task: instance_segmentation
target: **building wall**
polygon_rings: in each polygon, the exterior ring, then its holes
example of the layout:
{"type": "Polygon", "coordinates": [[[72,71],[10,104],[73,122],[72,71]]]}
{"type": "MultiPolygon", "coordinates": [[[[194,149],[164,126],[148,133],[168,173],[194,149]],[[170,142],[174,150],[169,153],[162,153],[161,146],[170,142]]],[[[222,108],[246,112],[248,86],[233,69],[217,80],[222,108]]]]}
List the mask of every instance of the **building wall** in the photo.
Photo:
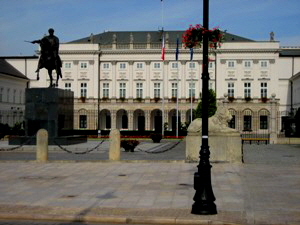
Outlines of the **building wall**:
{"type": "Polygon", "coordinates": [[[23,122],[25,109],[24,105],[25,99],[25,89],[27,84],[27,80],[14,77],[3,74],[1,74],[0,79],[0,123],[7,124],[13,126],[18,122],[23,122]]]}
{"type": "MultiPolygon", "coordinates": [[[[100,129],[108,129],[105,121],[110,119],[110,127],[122,128],[122,117],[127,115],[128,125],[126,129],[137,129],[139,116],[145,116],[145,129],[155,129],[155,117],[161,116],[164,109],[164,122],[168,122],[170,130],[174,128],[174,123],[173,119],[176,114],[177,103],[172,98],[172,83],[178,83],[178,103],[180,122],[190,121],[190,108],[195,109],[200,98],[202,86],[201,76],[202,66],[202,53],[201,49],[195,49],[193,62],[196,68],[190,68],[190,54],[188,49],[181,48],[179,54],[178,68],[174,67],[175,63],[175,45],[166,44],[166,61],[162,62],[160,44],[154,47],[149,44],[143,49],[136,49],[133,44],[124,45],[122,46],[114,43],[107,47],[96,44],[60,44],[60,56],[63,62],[63,78],[59,83],[59,88],[70,88],[74,93],[75,120],[74,129],[80,128],[80,116],[88,117],[85,129],[97,129],[100,121],[100,129]],[[195,102],[190,103],[189,94],[189,83],[195,83],[195,102]],[[160,100],[154,98],[154,83],[160,83],[160,100]],[[120,98],[120,83],[125,83],[126,94],[125,99],[120,98]],[[109,84],[109,93],[107,99],[103,94],[103,84],[109,84]],[[137,97],[137,86],[142,83],[142,100],[137,97]],[[86,98],[81,98],[82,90],[81,84],[86,84],[86,98]],[[101,115],[98,122],[98,112],[101,115]]],[[[280,47],[278,42],[225,42],[222,47],[209,55],[210,59],[209,73],[211,78],[209,82],[210,88],[214,89],[220,102],[225,101],[228,93],[228,83],[234,83],[234,102],[229,103],[231,109],[239,114],[237,118],[237,129],[243,130],[243,113],[247,113],[249,108],[256,115],[260,115],[261,110],[265,109],[270,113],[272,109],[272,104],[276,102],[277,113],[276,118],[276,132],[279,133],[281,126],[280,117],[286,115],[291,105],[290,78],[293,72],[300,70],[300,60],[296,57],[280,57],[280,47]],[[268,103],[263,104],[261,97],[261,83],[266,83],[268,103]],[[245,83],[251,83],[251,104],[245,101],[245,83]]],[[[13,62],[19,70],[30,78],[30,87],[47,87],[49,82],[47,72],[43,69],[40,73],[41,80],[37,81],[35,72],[37,64],[37,59],[27,60],[26,69],[22,60],[13,62]]],[[[252,121],[257,128],[259,121],[252,121]]]]}

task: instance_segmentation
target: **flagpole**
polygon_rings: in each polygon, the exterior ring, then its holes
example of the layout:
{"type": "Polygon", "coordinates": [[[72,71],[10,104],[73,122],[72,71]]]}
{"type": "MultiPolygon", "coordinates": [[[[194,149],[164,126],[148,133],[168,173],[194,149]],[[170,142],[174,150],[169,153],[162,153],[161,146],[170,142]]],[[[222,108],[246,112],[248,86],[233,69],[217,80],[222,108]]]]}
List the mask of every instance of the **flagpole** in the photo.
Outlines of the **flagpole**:
{"type": "Polygon", "coordinates": [[[163,61],[163,66],[162,70],[163,68],[162,75],[162,135],[164,138],[164,122],[165,124],[164,115],[164,89],[165,91],[164,86],[164,59],[163,61]]]}
{"type": "Polygon", "coordinates": [[[162,34],[162,60],[163,64],[162,69],[163,69],[162,74],[162,135],[164,138],[164,126],[165,120],[164,113],[164,89],[164,68],[165,70],[164,66],[165,52],[165,48],[164,31],[164,27],[163,8],[163,0],[161,0],[161,12],[162,34]]]}
{"type": "Polygon", "coordinates": [[[192,123],[193,119],[193,104],[192,100],[193,92],[192,94],[193,80],[193,66],[192,64],[191,71],[191,80],[190,95],[191,93],[190,100],[190,106],[191,112],[190,110],[191,114],[190,116],[191,120],[190,120],[192,123]]]}
{"type": "Polygon", "coordinates": [[[177,35],[176,46],[176,50],[175,57],[177,64],[177,88],[176,92],[177,90],[176,97],[176,138],[178,138],[179,128],[179,120],[178,115],[179,117],[178,107],[179,103],[178,103],[179,87],[178,83],[179,73],[178,54],[179,56],[179,38],[177,35]]]}
{"type": "Polygon", "coordinates": [[[178,132],[179,124],[178,113],[179,115],[178,110],[178,96],[179,90],[178,92],[179,88],[178,82],[179,70],[179,66],[177,61],[177,86],[176,101],[176,138],[178,138],[178,132]]]}
{"type": "MultiPolygon", "coordinates": [[[[190,92],[191,90],[190,94],[191,93],[190,99],[191,105],[190,103],[191,107],[191,114],[190,116],[191,120],[190,122],[194,121],[193,120],[193,103],[192,99],[193,95],[192,88],[194,83],[193,76],[194,78],[193,73],[193,64],[192,64],[191,69],[191,83],[190,92]]],[[[190,49],[191,53],[190,51],[190,59],[191,63],[194,63],[193,62],[193,49],[190,49]]]]}

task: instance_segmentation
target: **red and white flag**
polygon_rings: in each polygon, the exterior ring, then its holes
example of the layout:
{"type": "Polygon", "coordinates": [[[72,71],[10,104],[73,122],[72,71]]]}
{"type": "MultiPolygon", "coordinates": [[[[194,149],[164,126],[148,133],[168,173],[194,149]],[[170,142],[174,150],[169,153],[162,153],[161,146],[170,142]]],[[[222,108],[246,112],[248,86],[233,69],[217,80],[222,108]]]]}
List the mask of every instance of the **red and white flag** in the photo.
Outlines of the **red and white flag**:
{"type": "Polygon", "coordinates": [[[164,35],[163,33],[162,40],[162,54],[161,58],[164,62],[165,58],[165,44],[164,35]]]}

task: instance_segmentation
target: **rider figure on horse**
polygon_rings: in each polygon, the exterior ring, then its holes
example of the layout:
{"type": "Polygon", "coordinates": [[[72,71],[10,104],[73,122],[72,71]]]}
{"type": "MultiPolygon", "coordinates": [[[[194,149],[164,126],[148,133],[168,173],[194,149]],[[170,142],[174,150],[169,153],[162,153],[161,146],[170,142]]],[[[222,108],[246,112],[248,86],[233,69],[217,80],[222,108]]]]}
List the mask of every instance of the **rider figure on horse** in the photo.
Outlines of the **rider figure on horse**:
{"type": "Polygon", "coordinates": [[[36,69],[37,75],[37,80],[39,80],[39,70],[43,68],[47,68],[50,79],[50,87],[52,87],[52,79],[53,81],[52,74],[52,70],[55,69],[57,74],[56,86],[58,84],[58,80],[60,76],[62,79],[61,69],[62,63],[60,58],[58,54],[59,52],[59,40],[54,34],[54,29],[50,28],[48,31],[49,35],[44,37],[40,40],[36,40],[31,42],[32,43],[39,43],[41,48],[41,55],[39,59],[37,70],[36,69]]]}

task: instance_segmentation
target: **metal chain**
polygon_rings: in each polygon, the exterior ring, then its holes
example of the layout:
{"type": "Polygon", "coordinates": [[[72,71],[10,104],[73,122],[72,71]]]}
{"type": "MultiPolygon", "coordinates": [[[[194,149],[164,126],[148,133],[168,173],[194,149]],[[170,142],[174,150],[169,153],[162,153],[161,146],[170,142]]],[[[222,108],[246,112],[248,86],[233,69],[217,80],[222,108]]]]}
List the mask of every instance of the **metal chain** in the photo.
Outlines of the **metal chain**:
{"type": "Polygon", "coordinates": [[[180,139],[180,140],[170,147],[166,149],[159,151],[153,152],[149,151],[145,151],[139,148],[135,148],[139,151],[148,153],[155,154],[163,153],[170,150],[174,148],[180,143],[181,143],[183,139],[180,139]]]}
{"type": "Polygon", "coordinates": [[[4,149],[0,149],[0,151],[12,151],[20,148],[24,146],[25,145],[26,145],[35,138],[35,134],[34,136],[29,137],[27,140],[20,145],[15,147],[4,149]]]}
{"type": "Polygon", "coordinates": [[[103,139],[99,144],[94,147],[83,152],[74,152],[63,147],[54,140],[54,143],[62,150],[68,153],[73,154],[86,154],[91,152],[98,148],[104,141],[103,139]]]}

